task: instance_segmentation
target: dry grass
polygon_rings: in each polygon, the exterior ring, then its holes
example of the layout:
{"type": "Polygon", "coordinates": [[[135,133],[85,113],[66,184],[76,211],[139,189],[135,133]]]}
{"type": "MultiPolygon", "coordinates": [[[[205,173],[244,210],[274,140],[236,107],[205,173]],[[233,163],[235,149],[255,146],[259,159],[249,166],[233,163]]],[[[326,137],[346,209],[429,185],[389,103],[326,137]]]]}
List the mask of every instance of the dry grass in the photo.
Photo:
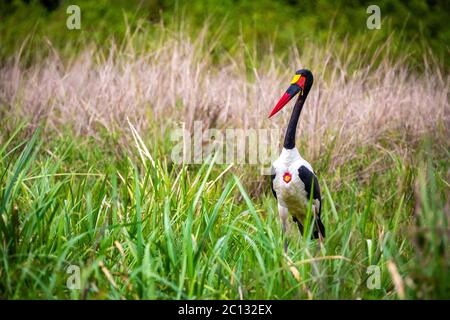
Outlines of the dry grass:
{"type": "Polygon", "coordinates": [[[204,128],[211,127],[221,128],[228,127],[238,128],[285,127],[290,109],[286,108],[284,115],[269,122],[266,116],[285,89],[294,71],[299,68],[310,68],[315,76],[315,82],[302,115],[300,126],[301,135],[310,141],[304,149],[308,158],[315,159],[326,150],[331,150],[332,168],[347,161],[358,147],[377,143],[391,137],[393,132],[403,141],[410,144],[423,135],[449,137],[450,109],[448,98],[450,90],[450,76],[427,62],[422,73],[414,72],[403,59],[391,60],[389,56],[390,44],[378,49],[371,57],[364,53],[365,47],[350,44],[345,51],[338,51],[336,43],[331,41],[324,47],[313,45],[303,49],[293,48],[286,59],[288,63],[268,54],[256,68],[245,67],[253,55],[244,46],[240,57],[227,57],[218,63],[212,63],[211,52],[215,45],[206,41],[206,31],[193,40],[181,33],[172,34],[166,33],[161,39],[143,49],[136,49],[136,42],[143,39],[131,34],[128,42],[118,47],[112,46],[109,54],[105,55],[92,48],[68,61],[61,61],[56,51],[51,57],[27,67],[21,66],[19,54],[14,62],[4,65],[0,71],[0,99],[4,113],[10,112],[20,117],[31,117],[31,125],[45,119],[48,127],[56,130],[68,125],[78,134],[95,136],[102,127],[110,131],[127,129],[127,116],[141,132],[156,122],[164,129],[174,123],[166,120],[185,121],[188,128],[195,121],[204,120],[204,128]]]}

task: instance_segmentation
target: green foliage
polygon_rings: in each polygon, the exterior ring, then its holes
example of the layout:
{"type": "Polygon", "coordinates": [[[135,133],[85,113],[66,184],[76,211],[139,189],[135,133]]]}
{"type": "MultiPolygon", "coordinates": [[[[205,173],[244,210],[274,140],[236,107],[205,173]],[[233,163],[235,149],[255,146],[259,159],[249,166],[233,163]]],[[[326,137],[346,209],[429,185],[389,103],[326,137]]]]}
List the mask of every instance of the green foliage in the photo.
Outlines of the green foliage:
{"type": "MultiPolygon", "coordinates": [[[[248,196],[243,179],[230,172],[222,174],[223,167],[214,163],[214,159],[200,166],[172,166],[164,154],[169,142],[163,141],[159,148],[148,149],[136,131],[131,132],[136,142],[133,153],[123,152],[121,157],[113,157],[106,148],[93,141],[64,136],[45,139],[37,130],[26,143],[23,129],[10,134],[0,150],[0,201],[1,205],[0,256],[0,297],[5,298],[55,298],[170,299],[179,298],[234,299],[365,298],[449,298],[448,219],[448,185],[445,175],[449,167],[448,154],[436,160],[425,156],[430,150],[423,148],[415,157],[413,165],[392,154],[384,156],[369,149],[363,150],[360,159],[348,164],[345,169],[321,173],[321,182],[324,198],[323,219],[327,229],[327,238],[321,251],[317,251],[317,242],[307,237],[300,239],[295,229],[290,235],[288,258],[283,253],[283,240],[275,201],[269,191],[257,198],[248,196]],[[381,174],[356,178],[354,169],[377,157],[385,167],[381,174]],[[67,269],[71,264],[81,267],[81,286],[79,290],[69,290],[66,284],[69,276],[67,269]],[[369,289],[366,285],[369,265],[379,266],[381,273],[381,289],[369,289]],[[400,275],[400,283],[395,277],[395,271],[400,275]]],[[[327,167],[326,163],[318,163],[318,167],[327,167]]]]}
{"type": "Polygon", "coordinates": [[[220,55],[224,52],[239,52],[244,44],[257,47],[259,52],[264,53],[273,50],[282,55],[290,45],[306,46],[311,42],[324,43],[334,37],[345,47],[348,41],[358,43],[368,38],[379,47],[389,38],[395,43],[398,51],[402,52],[406,42],[412,60],[421,63],[423,54],[431,51],[437,56],[441,64],[447,66],[448,46],[450,42],[450,32],[446,25],[450,7],[448,1],[428,1],[424,0],[406,1],[383,0],[377,2],[381,9],[383,27],[379,30],[368,30],[366,26],[367,15],[366,10],[371,1],[307,1],[295,0],[273,1],[266,0],[256,1],[247,0],[205,1],[196,0],[187,2],[172,0],[127,1],[123,0],[110,1],[102,0],[93,2],[84,0],[72,1],[63,1],[53,9],[48,9],[35,0],[26,2],[19,0],[15,0],[10,3],[2,3],[0,12],[1,60],[15,53],[27,38],[30,43],[31,56],[38,54],[46,54],[52,49],[44,43],[47,38],[56,49],[65,49],[67,53],[73,53],[94,41],[108,49],[113,38],[120,43],[128,31],[146,30],[149,42],[161,21],[170,28],[189,24],[192,34],[203,28],[207,22],[212,35],[221,34],[220,42],[213,51],[214,55],[220,55]],[[66,9],[69,4],[80,5],[82,18],[82,30],[67,30],[66,25],[67,14],[66,9]]]}

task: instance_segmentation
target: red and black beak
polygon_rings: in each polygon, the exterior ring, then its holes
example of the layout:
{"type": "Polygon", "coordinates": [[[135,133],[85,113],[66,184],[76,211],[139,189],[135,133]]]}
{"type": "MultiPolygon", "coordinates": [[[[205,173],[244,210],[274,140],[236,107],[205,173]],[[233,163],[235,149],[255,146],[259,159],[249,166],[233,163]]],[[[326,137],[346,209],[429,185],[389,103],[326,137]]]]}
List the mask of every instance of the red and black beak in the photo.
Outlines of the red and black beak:
{"type": "Polygon", "coordinates": [[[269,115],[269,119],[270,118],[280,111],[297,93],[301,92],[302,95],[304,93],[303,92],[305,84],[305,77],[302,75],[295,75],[291,82],[291,85],[280,99],[274,108],[269,115]]]}

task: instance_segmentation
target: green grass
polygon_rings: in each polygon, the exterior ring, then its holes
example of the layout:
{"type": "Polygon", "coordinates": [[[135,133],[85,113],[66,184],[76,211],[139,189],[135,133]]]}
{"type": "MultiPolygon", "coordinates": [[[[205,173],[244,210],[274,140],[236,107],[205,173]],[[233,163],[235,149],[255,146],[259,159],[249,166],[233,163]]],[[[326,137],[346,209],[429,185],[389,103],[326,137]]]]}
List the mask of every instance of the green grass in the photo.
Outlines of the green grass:
{"type": "Polygon", "coordinates": [[[257,195],[247,187],[251,170],[234,169],[224,172],[226,166],[215,165],[213,159],[202,165],[192,166],[173,165],[170,160],[167,141],[149,149],[145,146],[150,139],[142,139],[134,133],[136,144],[130,146],[131,152],[116,148],[115,143],[103,144],[88,138],[77,138],[67,134],[56,136],[18,129],[4,137],[0,152],[0,297],[11,299],[36,298],[111,299],[305,299],[450,298],[448,203],[448,152],[434,149],[424,142],[407,162],[394,152],[366,149],[339,170],[327,171],[326,155],[317,164],[324,201],[323,216],[328,235],[320,253],[317,248],[317,242],[306,237],[301,239],[293,227],[289,235],[288,258],[283,253],[283,240],[275,201],[268,187],[257,195]],[[81,284],[80,290],[69,290],[66,283],[71,275],[67,271],[70,265],[80,266],[81,284]],[[369,289],[366,284],[370,264],[380,267],[380,289],[369,289]],[[364,170],[375,158],[381,169],[376,174],[364,175],[364,170]]]}
{"type": "Polygon", "coordinates": [[[116,0],[112,2],[106,0],[48,1],[60,4],[48,9],[37,0],[23,1],[0,2],[0,63],[21,51],[23,58],[33,59],[50,54],[56,50],[69,57],[94,42],[100,45],[107,53],[110,49],[111,39],[120,44],[126,39],[130,30],[145,34],[145,42],[151,42],[161,32],[160,23],[172,29],[184,29],[189,26],[189,33],[194,35],[208,24],[212,40],[221,34],[221,41],[211,52],[216,58],[241,52],[243,44],[258,48],[262,56],[275,52],[280,56],[286,56],[292,44],[302,48],[316,41],[319,46],[326,46],[332,33],[338,45],[342,44],[340,49],[369,40],[375,44],[366,50],[373,51],[382,46],[389,39],[394,43],[395,55],[402,56],[405,50],[419,69],[423,63],[423,56],[431,51],[441,65],[448,69],[448,44],[450,40],[450,33],[447,23],[449,4],[445,1],[416,0],[412,1],[382,0],[377,1],[381,11],[382,27],[376,30],[366,29],[367,7],[373,3],[367,0],[345,1],[261,0],[257,1],[245,0],[192,0],[188,2],[176,0],[116,0]],[[65,25],[68,16],[66,12],[68,5],[78,5],[81,10],[81,30],[68,30],[65,25]]]}

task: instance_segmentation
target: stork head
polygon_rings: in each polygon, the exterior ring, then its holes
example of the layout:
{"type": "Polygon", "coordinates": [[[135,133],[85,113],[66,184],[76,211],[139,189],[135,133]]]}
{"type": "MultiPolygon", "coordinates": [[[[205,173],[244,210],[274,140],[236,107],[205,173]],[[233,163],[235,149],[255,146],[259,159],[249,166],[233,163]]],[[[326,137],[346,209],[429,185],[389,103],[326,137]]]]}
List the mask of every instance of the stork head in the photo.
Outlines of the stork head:
{"type": "Polygon", "coordinates": [[[270,118],[281,110],[296,94],[300,93],[298,100],[302,99],[305,100],[312,86],[313,82],[313,76],[310,70],[304,69],[300,70],[296,71],[295,75],[291,81],[291,83],[288,89],[280,99],[274,108],[269,115],[269,119],[270,118]]]}

